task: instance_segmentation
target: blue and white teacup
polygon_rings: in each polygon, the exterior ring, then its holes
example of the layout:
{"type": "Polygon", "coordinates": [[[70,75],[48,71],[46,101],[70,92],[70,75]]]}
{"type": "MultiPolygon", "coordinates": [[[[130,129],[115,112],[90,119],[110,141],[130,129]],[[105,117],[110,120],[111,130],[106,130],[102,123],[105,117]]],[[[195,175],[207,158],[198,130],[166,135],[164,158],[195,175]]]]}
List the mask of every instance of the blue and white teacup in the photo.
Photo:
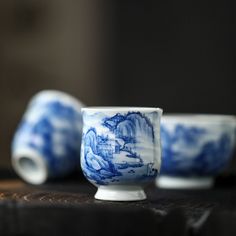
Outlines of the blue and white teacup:
{"type": "Polygon", "coordinates": [[[160,121],[162,113],[162,109],[156,108],[128,107],[90,107],[82,109],[83,119],[83,131],[81,151],[81,164],[82,170],[87,179],[98,188],[95,198],[100,200],[127,201],[142,200],[147,198],[143,190],[143,185],[155,179],[160,170],[161,159],[160,138],[160,121]]]}
{"type": "Polygon", "coordinates": [[[61,91],[47,90],[40,92],[33,97],[29,104],[21,122],[14,136],[12,147],[12,164],[14,169],[20,177],[30,184],[41,184],[50,178],[62,177],[79,167],[80,149],[82,130],[82,119],[81,108],[83,104],[73,97],[61,91]]]}
{"type": "Polygon", "coordinates": [[[186,115],[182,114],[176,115],[164,115],[161,124],[162,154],[162,164],[160,177],[157,180],[157,186],[165,188],[208,188],[212,186],[214,182],[214,177],[225,169],[233,156],[236,142],[235,132],[236,128],[236,120],[235,116],[225,115],[186,115]]]}

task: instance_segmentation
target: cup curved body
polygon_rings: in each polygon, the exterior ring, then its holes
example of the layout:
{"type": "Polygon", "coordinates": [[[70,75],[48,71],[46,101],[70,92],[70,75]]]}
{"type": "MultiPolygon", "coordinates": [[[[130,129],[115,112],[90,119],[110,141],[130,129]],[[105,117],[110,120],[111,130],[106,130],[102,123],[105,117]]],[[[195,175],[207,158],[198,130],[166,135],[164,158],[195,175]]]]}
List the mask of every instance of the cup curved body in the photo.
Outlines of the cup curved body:
{"type": "Polygon", "coordinates": [[[24,115],[14,136],[12,146],[12,163],[15,170],[25,181],[34,184],[39,184],[43,183],[49,178],[54,178],[64,176],[79,167],[80,146],[82,131],[82,121],[81,108],[83,104],[73,97],[63,92],[50,90],[40,92],[33,97],[28,106],[24,115]]]}
{"type": "Polygon", "coordinates": [[[235,116],[219,115],[168,115],[163,117],[161,124],[162,153],[163,161],[161,171],[161,176],[165,176],[177,178],[206,178],[215,176],[221,172],[228,164],[232,157],[235,146],[235,116]]]}
{"type": "MultiPolygon", "coordinates": [[[[113,107],[109,108],[82,108],[83,118],[83,131],[81,151],[81,166],[84,174],[89,181],[98,187],[103,185],[103,189],[110,186],[110,188],[117,189],[121,186],[125,189],[125,186],[140,186],[155,179],[160,170],[161,159],[160,138],[160,121],[162,110],[154,108],[132,108],[113,107]]],[[[119,199],[119,192],[116,196],[109,199],[104,199],[106,196],[99,197],[97,192],[97,198],[105,200],[129,200],[129,199],[119,199]]]]}

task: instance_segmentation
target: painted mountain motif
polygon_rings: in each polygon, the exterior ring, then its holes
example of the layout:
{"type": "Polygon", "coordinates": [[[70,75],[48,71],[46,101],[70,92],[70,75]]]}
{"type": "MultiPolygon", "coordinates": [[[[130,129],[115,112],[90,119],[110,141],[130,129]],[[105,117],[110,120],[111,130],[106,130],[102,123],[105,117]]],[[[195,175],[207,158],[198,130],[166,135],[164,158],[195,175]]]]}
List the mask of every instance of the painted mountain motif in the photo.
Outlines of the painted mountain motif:
{"type": "Polygon", "coordinates": [[[176,125],[174,129],[170,131],[164,124],[161,127],[162,151],[162,163],[161,174],[165,175],[182,176],[194,176],[198,175],[205,176],[211,175],[217,173],[228,163],[228,159],[230,159],[233,151],[232,140],[231,136],[227,132],[223,133],[216,138],[212,139],[206,139],[208,130],[203,128],[195,127],[190,127],[182,125],[176,125]]]}
{"type": "Polygon", "coordinates": [[[105,185],[111,183],[121,182],[124,180],[125,182],[130,181],[131,183],[135,179],[139,179],[144,180],[148,178],[154,178],[157,174],[157,169],[153,168],[154,162],[153,157],[155,136],[153,127],[149,119],[144,115],[139,112],[129,112],[125,114],[118,113],[111,117],[104,116],[100,125],[102,128],[103,132],[100,132],[101,127],[92,124],[93,117],[91,117],[91,126],[84,127],[82,156],[83,154],[82,167],[84,173],[88,179],[96,184],[105,185]]]}

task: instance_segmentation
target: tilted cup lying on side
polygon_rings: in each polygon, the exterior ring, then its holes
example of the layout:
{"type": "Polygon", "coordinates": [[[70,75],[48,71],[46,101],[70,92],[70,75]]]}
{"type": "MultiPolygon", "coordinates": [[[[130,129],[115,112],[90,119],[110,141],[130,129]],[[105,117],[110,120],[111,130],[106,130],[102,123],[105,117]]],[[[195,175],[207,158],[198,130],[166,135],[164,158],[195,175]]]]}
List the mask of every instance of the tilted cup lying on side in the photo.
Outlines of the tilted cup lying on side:
{"type": "Polygon", "coordinates": [[[41,184],[50,178],[62,177],[79,167],[80,147],[82,132],[82,119],[81,108],[83,105],[75,98],[63,92],[51,90],[46,90],[40,92],[33,97],[29,104],[21,122],[14,136],[12,147],[12,165],[17,174],[27,182],[33,184],[41,184]]]}
{"type": "Polygon", "coordinates": [[[222,171],[229,163],[232,157],[233,152],[235,148],[235,139],[236,119],[234,116],[226,115],[186,115],[182,114],[176,115],[164,115],[161,124],[162,156],[162,164],[160,177],[157,180],[157,186],[165,188],[208,188],[212,186],[214,182],[214,177],[222,171]]]}
{"type": "Polygon", "coordinates": [[[155,179],[160,169],[161,160],[160,137],[160,119],[162,114],[162,110],[158,108],[126,107],[91,107],[82,109],[83,117],[83,133],[81,151],[81,166],[84,174],[91,183],[99,188],[95,196],[96,199],[118,201],[130,201],[147,199],[142,187],[147,183],[155,179]]]}

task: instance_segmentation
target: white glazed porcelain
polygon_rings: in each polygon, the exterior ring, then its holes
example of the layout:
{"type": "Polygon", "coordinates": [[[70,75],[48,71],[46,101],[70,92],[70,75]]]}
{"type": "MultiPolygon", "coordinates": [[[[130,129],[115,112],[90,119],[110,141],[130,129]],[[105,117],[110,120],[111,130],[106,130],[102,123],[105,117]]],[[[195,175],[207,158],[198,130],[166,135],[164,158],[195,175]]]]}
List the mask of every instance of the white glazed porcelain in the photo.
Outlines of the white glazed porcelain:
{"type": "Polygon", "coordinates": [[[158,108],[126,107],[90,107],[82,109],[83,119],[83,131],[81,151],[81,166],[84,174],[91,183],[98,187],[95,199],[117,201],[129,201],[142,200],[146,199],[146,195],[143,189],[143,185],[155,179],[160,169],[161,160],[160,139],[160,119],[162,114],[162,110],[158,108]]]}
{"type": "Polygon", "coordinates": [[[234,116],[226,115],[186,115],[182,114],[176,115],[164,115],[162,119],[161,126],[162,152],[162,161],[161,173],[156,182],[159,187],[166,188],[208,188],[213,186],[215,176],[221,172],[227,165],[232,157],[233,152],[235,148],[235,140],[236,120],[234,116]]]}
{"type": "Polygon", "coordinates": [[[61,91],[47,90],[40,92],[34,96],[30,102],[19,126],[14,136],[12,147],[12,165],[17,174],[27,182],[33,184],[41,184],[50,178],[55,178],[65,176],[79,167],[80,147],[82,131],[82,121],[81,108],[83,104],[73,97],[61,91]]]}

